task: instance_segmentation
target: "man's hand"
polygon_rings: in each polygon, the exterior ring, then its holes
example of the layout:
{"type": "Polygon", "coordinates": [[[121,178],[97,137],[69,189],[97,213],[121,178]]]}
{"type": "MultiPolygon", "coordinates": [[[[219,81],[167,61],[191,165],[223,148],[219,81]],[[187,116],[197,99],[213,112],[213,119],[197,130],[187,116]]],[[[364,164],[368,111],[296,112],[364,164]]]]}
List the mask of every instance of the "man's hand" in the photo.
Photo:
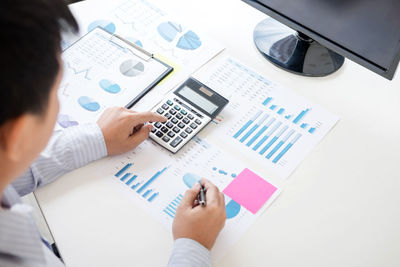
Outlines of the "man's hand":
{"type": "Polygon", "coordinates": [[[103,134],[107,147],[108,155],[114,155],[123,153],[131,150],[135,148],[148,137],[153,125],[144,125],[145,123],[152,122],[164,122],[168,119],[164,117],[151,112],[146,112],[140,113],[120,107],[114,107],[106,109],[97,122],[103,134]]]}
{"type": "Polygon", "coordinates": [[[220,193],[218,188],[206,179],[202,179],[201,183],[206,187],[206,206],[202,207],[195,202],[200,191],[200,184],[196,183],[191,189],[187,190],[177,210],[173,224],[173,234],[174,240],[181,238],[187,238],[192,239],[198,242],[208,249],[211,250],[215,242],[218,235],[224,226],[226,218],[225,203],[224,197],[222,193],[220,193]]]}

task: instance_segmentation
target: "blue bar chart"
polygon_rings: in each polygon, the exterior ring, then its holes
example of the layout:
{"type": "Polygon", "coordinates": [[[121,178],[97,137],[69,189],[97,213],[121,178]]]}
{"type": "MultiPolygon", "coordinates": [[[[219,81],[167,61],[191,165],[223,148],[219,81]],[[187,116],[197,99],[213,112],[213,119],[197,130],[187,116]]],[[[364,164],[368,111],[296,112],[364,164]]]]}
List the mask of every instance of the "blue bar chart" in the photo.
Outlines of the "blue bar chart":
{"type": "Polygon", "coordinates": [[[269,137],[282,125],[282,122],[276,122],[264,137],[253,147],[254,152],[255,151],[266,142],[269,137]]]}
{"type": "Polygon", "coordinates": [[[306,110],[301,111],[299,115],[293,120],[293,123],[296,124],[301,120],[302,120],[303,117],[308,113],[310,109],[306,109],[306,110]]]}
{"type": "Polygon", "coordinates": [[[266,158],[269,159],[278,151],[281,147],[290,137],[291,136],[292,136],[295,131],[293,130],[294,129],[290,130],[288,134],[267,154],[266,158]]]}
{"type": "Polygon", "coordinates": [[[115,174],[115,177],[119,178],[121,175],[125,173],[125,171],[127,171],[133,164],[134,163],[129,163],[127,164],[115,174]]]}
{"type": "Polygon", "coordinates": [[[132,183],[137,177],[137,175],[133,175],[126,183],[126,185],[130,186],[132,183]]]}
{"type": "MultiPolygon", "coordinates": [[[[245,122],[242,126],[238,125],[233,138],[237,140],[246,147],[258,155],[274,164],[278,163],[292,148],[302,135],[300,132],[304,131],[311,133],[315,132],[315,127],[310,127],[307,122],[299,123],[310,110],[311,109],[304,109],[296,115],[294,119],[288,120],[283,117],[280,119],[276,115],[274,116],[267,110],[262,111],[258,110],[253,111],[253,114],[245,115],[251,117],[247,121],[243,119],[241,121],[245,122]],[[295,127],[294,123],[298,123],[299,125],[295,127]]],[[[286,109],[281,108],[275,113],[283,113],[286,109]]],[[[263,102],[267,104],[273,100],[268,98],[268,99],[263,102]]]]}
{"type": "Polygon", "coordinates": [[[272,162],[275,164],[286,154],[289,150],[299,139],[302,135],[301,134],[297,134],[293,140],[291,141],[290,142],[278,155],[274,158],[272,162]]]}
{"type": "MultiPolygon", "coordinates": [[[[299,126],[302,129],[306,131],[310,134],[313,134],[317,129],[317,127],[312,127],[308,129],[310,125],[310,123],[306,122],[302,122],[307,115],[311,110],[311,108],[307,108],[302,110],[295,115],[288,113],[286,108],[284,107],[280,107],[279,105],[272,103],[274,99],[273,97],[267,97],[262,103],[263,106],[267,107],[270,112],[276,112],[276,114],[280,115],[287,120],[291,120],[292,123],[299,126]]],[[[251,123],[249,121],[249,125],[243,130],[244,132],[251,123]]],[[[238,132],[238,136],[239,135],[243,132],[238,132]]]]}
{"type": "Polygon", "coordinates": [[[148,188],[169,168],[167,167],[163,168],[161,171],[157,171],[151,178],[146,181],[140,180],[142,181],[137,181],[139,175],[127,171],[135,164],[131,163],[127,163],[113,175],[131,189],[136,191],[140,196],[146,199],[150,202],[156,199],[160,192],[155,192],[155,188],[148,188]]]}
{"type": "Polygon", "coordinates": [[[253,134],[255,130],[257,130],[260,125],[262,125],[269,116],[268,114],[265,114],[259,121],[254,124],[255,125],[250,128],[250,129],[240,140],[241,143],[245,142],[248,137],[252,134],[253,134]]]}
{"type": "Polygon", "coordinates": [[[270,127],[272,123],[276,121],[276,119],[275,118],[271,118],[268,123],[261,128],[249,141],[246,145],[248,147],[250,147],[264,132],[270,127]]]}
{"type": "Polygon", "coordinates": [[[160,171],[159,171],[155,174],[146,182],[137,190],[137,193],[141,193],[153,183],[162,173],[166,171],[168,167],[165,167],[165,168],[160,171]]]}
{"type": "Polygon", "coordinates": [[[177,207],[178,207],[183,197],[182,193],[181,195],[180,193],[174,200],[169,203],[167,207],[164,208],[163,212],[173,219],[175,216],[177,207]]]}
{"type": "Polygon", "coordinates": [[[267,97],[269,98],[266,98],[262,104],[265,106],[269,105],[268,104],[272,99],[272,97],[267,97]]]}
{"type": "Polygon", "coordinates": [[[262,111],[261,110],[259,111],[244,125],[239,130],[234,136],[235,139],[239,137],[255,120],[262,114],[262,111]]]}
{"type": "Polygon", "coordinates": [[[284,127],[280,129],[276,135],[263,147],[259,153],[261,155],[265,153],[281,136],[288,128],[288,126],[284,126],[284,127]]]}

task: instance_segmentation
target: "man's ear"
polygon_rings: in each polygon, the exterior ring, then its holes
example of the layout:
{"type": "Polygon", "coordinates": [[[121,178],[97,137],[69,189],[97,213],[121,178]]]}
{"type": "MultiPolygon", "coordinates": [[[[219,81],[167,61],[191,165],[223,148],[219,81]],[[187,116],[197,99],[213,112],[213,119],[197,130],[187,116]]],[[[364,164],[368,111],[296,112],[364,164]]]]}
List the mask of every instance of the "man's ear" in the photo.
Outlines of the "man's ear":
{"type": "Polygon", "coordinates": [[[9,160],[16,162],[20,161],[26,156],[24,156],[30,147],[30,144],[32,136],[31,134],[35,121],[33,115],[29,114],[24,114],[15,119],[9,121],[4,124],[0,129],[0,144],[4,154],[9,160]]]}

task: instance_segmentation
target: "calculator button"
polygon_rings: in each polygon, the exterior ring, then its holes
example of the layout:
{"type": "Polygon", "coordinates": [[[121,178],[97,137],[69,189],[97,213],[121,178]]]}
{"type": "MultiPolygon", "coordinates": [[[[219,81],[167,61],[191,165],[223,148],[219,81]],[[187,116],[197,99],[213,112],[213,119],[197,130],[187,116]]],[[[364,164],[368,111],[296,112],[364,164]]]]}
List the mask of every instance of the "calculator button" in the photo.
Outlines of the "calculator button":
{"type": "Polygon", "coordinates": [[[163,141],[168,142],[170,141],[170,138],[166,136],[165,135],[162,139],[163,141]]]}
{"type": "Polygon", "coordinates": [[[183,118],[183,115],[179,113],[177,115],[176,113],[176,118],[181,119],[183,118]]]}
{"type": "Polygon", "coordinates": [[[171,131],[168,133],[169,138],[170,136],[172,139],[175,135],[175,133],[171,131]]]}
{"type": "Polygon", "coordinates": [[[151,132],[154,133],[158,130],[156,128],[152,128],[151,132]]]}
{"type": "Polygon", "coordinates": [[[164,110],[162,108],[158,108],[157,111],[157,113],[162,114],[164,113],[164,110]]]}
{"type": "Polygon", "coordinates": [[[178,124],[179,129],[180,128],[184,128],[185,126],[185,124],[181,122],[178,124]]]}
{"type": "Polygon", "coordinates": [[[168,128],[164,126],[164,127],[161,128],[161,131],[164,133],[166,133],[170,130],[168,128]]]}
{"type": "Polygon", "coordinates": [[[193,132],[193,130],[192,129],[188,127],[188,129],[187,127],[185,131],[189,134],[193,132]]]}
{"type": "Polygon", "coordinates": [[[191,114],[188,114],[187,117],[191,120],[195,117],[191,114]]]}
{"type": "Polygon", "coordinates": [[[170,100],[169,99],[166,103],[170,106],[174,105],[172,104],[174,103],[170,100]]]}
{"type": "Polygon", "coordinates": [[[175,110],[179,111],[181,108],[177,105],[175,105],[174,108],[175,110]]]}
{"type": "Polygon", "coordinates": [[[165,111],[166,110],[169,108],[169,105],[165,104],[163,104],[162,107],[165,111]]]}
{"type": "Polygon", "coordinates": [[[187,111],[183,109],[182,108],[181,113],[184,115],[188,114],[187,113],[187,111]]]}
{"type": "Polygon", "coordinates": [[[183,138],[185,138],[189,135],[187,133],[183,132],[179,135],[183,138]]]}
{"type": "Polygon", "coordinates": [[[178,119],[174,118],[173,119],[172,117],[171,122],[175,124],[178,122],[178,119]]]}
{"type": "Polygon", "coordinates": [[[159,131],[156,133],[157,138],[158,136],[160,139],[163,135],[163,133],[159,131]]]}
{"type": "Polygon", "coordinates": [[[168,121],[166,124],[166,125],[168,128],[172,128],[174,125],[170,122],[168,121]]]}
{"type": "Polygon", "coordinates": [[[180,129],[178,127],[174,127],[173,130],[175,133],[179,133],[180,129]]]}
{"type": "Polygon", "coordinates": [[[166,113],[164,116],[168,119],[169,119],[173,116],[169,113],[166,113]]]}
{"type": "Polygon", "coordinates": [[[196,124],[200,125],[202,122],[198,119],[196,119],[195,122],[196,124]]]}
{"type": "Polygon", "coordinates": [[[162,124],[159,122],[157,122],[153,125],[157,128],[161,127],[162,124]]]}
{"type": "Polygon", "coordinates": [[[187,124],[191,121],[187,118],[184,118],[182,121],[183,123],[187,124]]]}
{"type": "Polygon", "coordinates": [[[181,143],[183,139],[181,137],[177,137],[169,144],[173,147],[176,147],[177,146],[181,143]]]}
{"type": "Polygon", "coordinates": [[[190,125],[191,128],[196,129],[198,127],[197,124],[193,123],[190,125]]]}
{"type": "Polygon", "coordinates": [[[172,109],[169,111],[170,114],[175,115],[176,114],[176,110],[172,109]]]}

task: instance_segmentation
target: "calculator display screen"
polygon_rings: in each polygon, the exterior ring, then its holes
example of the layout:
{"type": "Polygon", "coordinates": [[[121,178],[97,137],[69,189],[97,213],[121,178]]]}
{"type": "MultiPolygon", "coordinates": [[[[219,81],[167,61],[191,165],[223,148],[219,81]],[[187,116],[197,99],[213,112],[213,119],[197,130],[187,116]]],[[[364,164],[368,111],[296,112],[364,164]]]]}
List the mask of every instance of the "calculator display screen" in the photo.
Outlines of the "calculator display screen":
{"type": "Polygon", "coordinates": [[[211,114],[216,110],[217,110],[218,106],[199,94],[188,86],[184,86],[179,92],[179,94],[191,101],[195,104],[203,109],[207,112],[211,114]]]}

